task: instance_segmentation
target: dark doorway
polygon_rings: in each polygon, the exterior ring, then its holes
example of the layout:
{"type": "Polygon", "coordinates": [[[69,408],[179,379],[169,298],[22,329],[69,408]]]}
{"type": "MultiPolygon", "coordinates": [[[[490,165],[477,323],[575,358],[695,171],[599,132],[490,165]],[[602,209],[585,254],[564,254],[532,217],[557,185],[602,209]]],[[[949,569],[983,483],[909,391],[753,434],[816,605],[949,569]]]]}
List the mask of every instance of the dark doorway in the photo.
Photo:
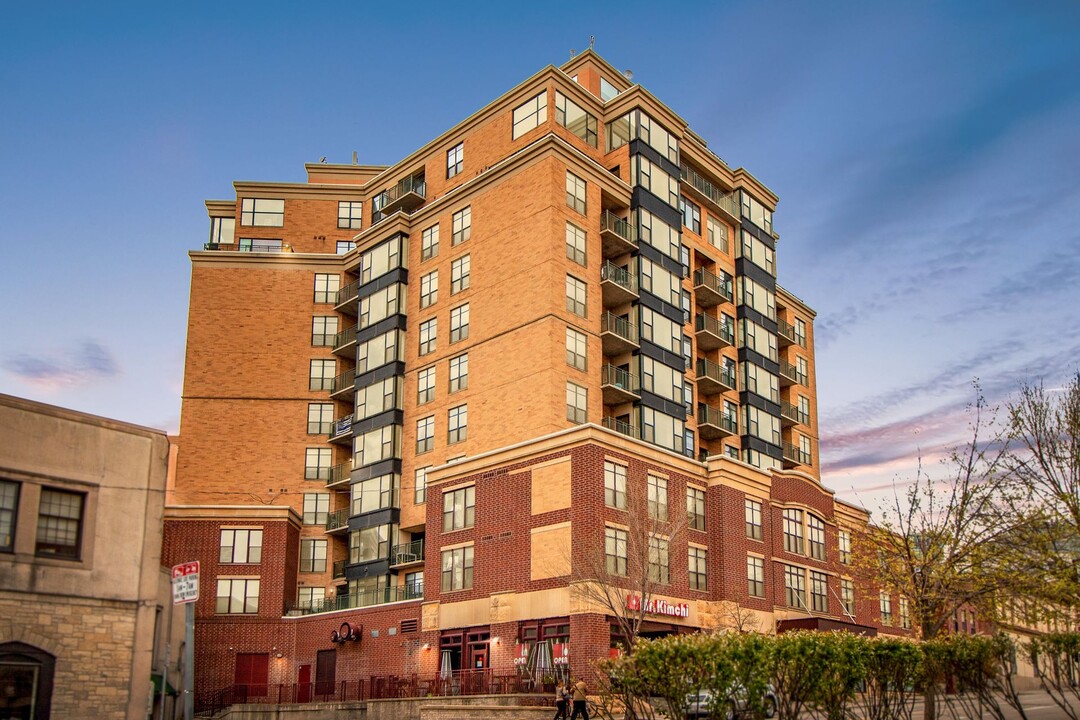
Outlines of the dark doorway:
{"type": "Polygon", "coordinates": [[[36,720],[49,717],[51,712],[51,700],[55,662],[54,656],[36,647],[20,642],[0,643],[0,717],[18,720],[36,720]]]}
{"type": "Polygon", "coordinates": [[[336,650],[331,649],[318,651],[316,663],[316,687],[315,691],[317,696],[329,696],[334,693],[336,682],[336,650]]]}
{"type": "Polygon", "coordinates": [[[236,655],[234,678],[234,684],[238,693],[243,697],[263,697],[267,695],[268,687],[269,654],[241,653],[236,655]]]}
{"type": "Polygon", "coordinates": [[[311,698],[311,664],[304,664],[299,667],[298,673],[297,696],[297,702],[302,703],[310,702],[311,698]]]}

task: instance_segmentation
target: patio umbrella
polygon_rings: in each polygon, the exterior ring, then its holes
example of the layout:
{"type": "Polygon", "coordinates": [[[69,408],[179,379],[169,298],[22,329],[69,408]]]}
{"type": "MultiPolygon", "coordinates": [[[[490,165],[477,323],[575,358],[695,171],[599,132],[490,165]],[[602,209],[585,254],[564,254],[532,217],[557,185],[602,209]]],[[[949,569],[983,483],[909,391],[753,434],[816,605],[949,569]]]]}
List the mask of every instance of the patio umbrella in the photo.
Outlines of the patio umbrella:
{"type": "Polygon", "coordinates": [[[449,679],[452,675],[452,669],[451,652],[448,650],[443,650],[441,654],[440,675],[440,679],[445,680],[449,679]]]}
{"type": "Polygon", "coordinates": [[[536,660],[535,679],[537,684],[541,684],[546,676],[553,675],[554,666],[552,652],[551,641],[545,640],[538,644],[536,660]]]}

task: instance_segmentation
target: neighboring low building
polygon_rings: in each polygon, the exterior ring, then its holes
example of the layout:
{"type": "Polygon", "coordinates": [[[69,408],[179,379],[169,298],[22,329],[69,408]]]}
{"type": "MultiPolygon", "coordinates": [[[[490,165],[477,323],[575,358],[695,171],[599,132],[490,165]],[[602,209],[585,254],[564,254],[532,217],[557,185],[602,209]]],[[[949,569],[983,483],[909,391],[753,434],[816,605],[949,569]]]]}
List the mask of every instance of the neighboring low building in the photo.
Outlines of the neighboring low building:
{"type": "Polygon", "coordinates": [[[47,718],[144,719],[151,708],[152,665],[159,660],[168,614],[168,577],[160,562],[163,512],[169,443],[163,432],[0,394],[0,717],[47,718]]]}

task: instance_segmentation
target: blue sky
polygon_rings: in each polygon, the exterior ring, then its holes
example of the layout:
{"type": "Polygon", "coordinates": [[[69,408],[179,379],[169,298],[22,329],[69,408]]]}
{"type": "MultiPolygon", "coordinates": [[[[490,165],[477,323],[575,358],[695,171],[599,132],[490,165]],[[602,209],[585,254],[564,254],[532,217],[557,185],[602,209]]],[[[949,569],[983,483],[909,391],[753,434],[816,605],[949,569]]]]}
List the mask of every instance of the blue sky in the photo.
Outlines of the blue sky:
{"type": "Polygon", "coordinates": [[[780,282],[817,309],[819,409],[825,482],[846,498],[873,505],[883,489],[911,478],[916,456],[933,468],[947,446],[963,440],[976,376],[991,402],[1003,402],[1024,378],[1058,386],[1080,361],[1080,5],[1050,0],[1038,2],[781,2],[655,3],[332,3],[46,4],[8,7],[0,34],[0,142],[0,210],[6,241],[0,299],[0,391],[174,431],[178,428],[189,274],[188,250],[201,247],[208,231],[203,199],[233,197],[232,180],[303,181],[303,164],[325,156],[332,162],[393,163],[544,66],[562,63],[596,36],[596,50],[677,111],[733,167],[744,166],[782,197],[775,219],[780,282]]]}

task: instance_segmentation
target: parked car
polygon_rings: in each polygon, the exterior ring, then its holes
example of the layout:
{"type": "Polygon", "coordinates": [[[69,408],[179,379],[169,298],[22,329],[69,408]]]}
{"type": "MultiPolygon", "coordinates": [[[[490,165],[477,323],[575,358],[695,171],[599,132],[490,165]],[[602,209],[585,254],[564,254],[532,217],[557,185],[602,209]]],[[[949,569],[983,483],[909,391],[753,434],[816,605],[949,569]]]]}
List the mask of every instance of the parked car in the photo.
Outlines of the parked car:
{"type": "MultiPolygon", "coordinates": [[[[751,711],[748,694],[745,688],[739,685],[729,697],[722,702],[714,703],[714,695],[708,691],[704,691],[687,696],[687,716],[689,720],[715,719],[732,720],[745,716],[751,711]]],[[[769,684],[761,700],[761,709],[764,718],[773,718],[777,712],[777,701],[774,688],[769,684]]]]}

